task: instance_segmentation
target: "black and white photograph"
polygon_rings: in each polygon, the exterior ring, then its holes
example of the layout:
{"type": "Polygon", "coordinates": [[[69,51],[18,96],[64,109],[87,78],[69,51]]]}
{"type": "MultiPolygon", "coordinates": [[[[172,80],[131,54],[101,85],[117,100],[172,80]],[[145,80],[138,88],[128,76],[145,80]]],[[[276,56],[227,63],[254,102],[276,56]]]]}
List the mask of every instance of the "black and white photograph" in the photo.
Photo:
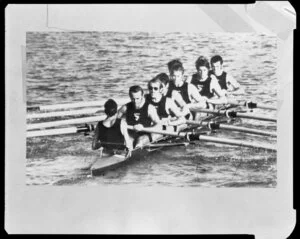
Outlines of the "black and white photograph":
{"type": "Polygon", "coordinates": [[[277,180],[276,133],[277,84],[276,69],[276,36],[254,33],[209,33],[205,34],[176,32],[166,33],[140,32],[27,32],[26,39],[27,149],[26,185],[61,185],[132,184],[145,186],[160,185],[186,187],[276,187],[277,180]]]}
{"type": "Polygon", "coordinates": [[[253,235],[257,238],[286,238],[293,233],[296,221],[293,198],[293,69],[294,31],[296,27],[296,11],[289,2],[258,1],[252,4],[9,4],[5,10],[5,229],[8,234],[223,234],[253,235]]]}

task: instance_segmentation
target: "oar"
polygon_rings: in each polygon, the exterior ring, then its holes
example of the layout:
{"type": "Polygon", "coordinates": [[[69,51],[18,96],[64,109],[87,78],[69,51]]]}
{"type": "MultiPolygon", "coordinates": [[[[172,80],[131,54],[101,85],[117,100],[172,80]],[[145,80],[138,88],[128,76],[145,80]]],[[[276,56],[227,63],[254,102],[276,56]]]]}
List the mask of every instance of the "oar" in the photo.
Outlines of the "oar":
{"type": "MultiPolygon", "coordinates": [[[[232,145],[237,146],[241,146],[253,148],[264,149],[270,150],[272,151],[276,151],[275,147],[271,145],[268,145],[260,143],[259,144],[246,142],[237,140],[222,138],[213,137],[195,133],[187,132],[179,132],[167,131],[156,129],[143,128],[140,132],[144,132],[151,133],[160,134],[164,135],[175,136],[188,139],[189,140],[198,140],[208,142],[212,142],[216,143],[232,145]]],[[[127,126],[127,128],[131,130],[135,130],[133,126],[127,126]]]]}
{"type": "Polygon", "coordinates": [[[25,117],[28,119],[38,119],[56,117],[72,116],[76,115],[93,114],[102,112],[103,113],[104,113],[104,109],[102,106],[101,108],[85,109],[81,110],[65,111],[61,111],[42,113],[35,113],[29,114],[25,117]]]}
{"type": "Polygon", "coordinates": [[[264,130],[253,129],[242,127],[230,125],[227,125],[214,122],[206,122],[200,121],[186,120],[186,122],[187,124],[203,126],[207,126],[211,129],[213,130],[217,129],[221,129],[234,131],[247,133],[259,135],[276,137],[277,136],[276,133],[272,132],[262,131],[264,130]]]}
{"type": "Polygon", "coordinates": [[[32,137],[49,136],[54,135],[71,134],[85,132],[89,132],[94,130],[95,129],[94,125],[88,125],[86,124],[85,126],[77,127],[73,126],[75,127],[62,128],[56,129],[40,130],[32,131],[27,131],[26,136],[28,138],[32,137]]]}
{"type": "Polygon", "coordinates": [[[164,147],[162,148],[168,147],[183,146],[188,146],[189,144],[189,142],[178,142],[176,143],[155,143],[147,145],[145,146],[148,148],[155,148],[164,147]]]}
{"type": "Polygon", "coordinates": [[[257,108],[272,110],[277,110],[277,108],[273,106],[270,106],[265,104],[252,102],[253,101],[239,101],[232,99],[228,99],[228,101],[227,102],[232,105],[240,106],[244,106],[250,109],[257,108]]]}
{"type": "Polygon", "coordinates": [[[195,107],[190,109],[191,111],[208,113],[218,115],[223,115],[230,118],[236,118],[236,117],[252,119],[258,120],[275,122],[277,121],[275,118],[271,117],[264,116],[260,115],[256,115],[250,114],[227,110],[215,110],[207,109],[195,108],[195,107]]]}
{"type": "Polygon", "coordinates": [[[28,124],[26,128],[27,128],[27,130],[39,129],[48,128],[65,125],[80,124],[95,122],[103,120],[108,116],[103,115],[99,115],[101,116],[87,117],[74,119],[66,120],[54,121],[50,122],[38,123],[28,124]]]}
{"type": "MultiPolygon", "coordinates": [[[[61,109],[80,108],[85,107],[102,106],[105,104],[106,100],[102,100],[100,101],[89,101],[83,102],[67,103],[50,105],[38,106],[31,106],[27,107],[27,111],[34,111],[53,110],[61,109]]],[[[118,103],[116,104],[121,104],[126,103],[129,101],[128,98],[121,98],[117,99],[113,99],[118,103]]]]}

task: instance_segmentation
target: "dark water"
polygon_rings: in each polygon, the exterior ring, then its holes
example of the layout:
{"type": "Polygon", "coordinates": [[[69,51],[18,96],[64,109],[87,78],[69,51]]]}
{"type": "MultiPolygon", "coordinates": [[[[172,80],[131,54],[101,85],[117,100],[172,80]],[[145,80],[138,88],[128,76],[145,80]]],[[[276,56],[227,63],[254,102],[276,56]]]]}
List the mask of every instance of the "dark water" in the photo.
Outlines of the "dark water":
{"type": "MultiPolygon", "coordinates": [[[[180,58],[184,64],[186,76],[195,72],[194,63],[199,55],[210,57],[216,54],[223,55],[225,68],[239,81],[246,91],[245,99],[272,105],[276,105],[277,84],[276,73],[276,37],[251,33],[244,34],[220,33],[203,34],[195,33],[169,33],[165,34],[137,32],[53,32],[47,33],[29,32],[27,36],[27,105],[44,105],[62,103],[122,98],[127,96],[129,86],[139,84],[146,88],[146,82],[158,73],[167,72],[167,62],[175,58],[180,58]]],[[[156,153],[146,159],[134,161],[129,165],[108,173],[102,177],[89,177],[89,167],[98,158],[98,152],[90,150],[92,135],[75,134],[75,135],[41,137],[27,139],[27,156],[26,163],[27,185],[53,184],[58,185],[109,185],[113,184],[156,185],[211,187],[276,187],[277,179],[276,154],[260,150],[204,143],[183,147],[171,148],[156,153]]],[[[225,131],[216,135],[223,137],[275,144],[275,139],[225,131]]],[[[272,123],[245,119],[234,124],[265,130],[276,131],[276,125],[272,123]]],[[[256,109],[257,114],[266,114],[274,117],[276,112],[256,109]]]]}

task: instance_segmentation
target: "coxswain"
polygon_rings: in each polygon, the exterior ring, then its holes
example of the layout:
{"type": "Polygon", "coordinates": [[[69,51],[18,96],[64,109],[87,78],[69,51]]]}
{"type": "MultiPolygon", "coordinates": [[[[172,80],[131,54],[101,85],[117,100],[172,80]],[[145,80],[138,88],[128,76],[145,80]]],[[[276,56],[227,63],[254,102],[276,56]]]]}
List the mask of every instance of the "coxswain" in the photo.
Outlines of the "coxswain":
{"type": "Polygon", "coordinates": [[[97,124],[94,135],[92,145],[92,149],[95,150],[100,148],[101,153],[108,154],[112,154],[114,150],[124,150],[125,148],[124,138],[121,132],[120,126],[121,120],[117,118],[117,114],[118,108],[117,103],[112,99],[110,99],[105,102],[104,107],[104,111],[107,116],[103,121],[99,121],[97,124]]]}
{"type": "Polygon", "coordinates": [[[140,86],[136,85],[129,88],[130,102],[122,106],[118,112],[118,119],[122,118],[121,123],[121,131],[124,136],[126,146],[129,152],[136,147],[140,147],[147,143],[152,142],[152,134],[148,133],[142,132],[143,128],[155,128],[160,121],[156,111],[153,107],[149,107],[149,103],[145,101],[144,92],[140,86]],[[134,130],[128,130],[126,125],[130,125],[134,126],[134,130]]]}
{"type": "Polygon", "coordinates": [[[224,70],[222,57],[220,55],[216,55],[212,57],[210,61],[212,70],[211,73],[215,75],[218,80],[219,84],[221,88],[225,93],[226,94],[230,94],[232,93],[236,95],[245,94],[244,90],[233,76],[225,71],[224,70]]]}

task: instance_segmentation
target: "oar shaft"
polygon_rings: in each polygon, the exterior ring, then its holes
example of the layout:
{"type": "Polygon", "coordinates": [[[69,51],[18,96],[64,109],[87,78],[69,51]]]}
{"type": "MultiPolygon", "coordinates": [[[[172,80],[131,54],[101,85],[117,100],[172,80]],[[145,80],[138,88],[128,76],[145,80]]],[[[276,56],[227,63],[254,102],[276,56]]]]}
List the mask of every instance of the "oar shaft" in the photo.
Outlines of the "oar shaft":
{"type": "Polygon", "coordinates": [[[74,119],[68,120],[55,121],[51,122],[40,123],[36,123],[27,125],[27,130],[39,129],[43,128],[47,128],[59,126],[65,125],[80,124],[95,122],[100,121],[105,119],[107,117],[104,115],[100,115],[102,116],[87,117],[74,119]]]}
{"type": "Polygon", "coordinates": [[[198,137],[200,141],[211,142],[215,143],[228,144],[226,145],[240,146],[254,148],[271,150],[272,151],[276,151],[276,149],[274,146],[270,145],[263,144],[259,143],[259,144],[247,142],[237,140],[221,138],[214,137],[210,136],[200,135],[198,137]]]}
{"type": "Polygon", "coordinates": [[[190,120],[186,120],[187,125],[188,124],[195,125],[209,126],[212,129],[221,129],[234,131],[247,133],[259,135],[276,137],[277,136],[276,133],[264,131],[262,130],[253,129],[242,127],[230,125],[228,125],[217,123],[211,122],[213,123],[207,122],[196,121],[190,120]]]}
{"type": "Polygon", "coordinates": [[[276,133],[264,131],[263,130],[253,129],[242,127],[235,126],[229,125],[220,124],[217,126],[221,129],[236,131],[241,132],[255,134],[257,135],[268,136],[276,137],[277,136],[276,133]]]}
{"type": "MultiPolygon", "coordinates": [[[[186,133],[182,132],[177,132],[165,130],[161,130],[153,128],[144,128],[140,131],[142,132],[153,133],[157,134],[161,134],[171,136],[185,137],[186,135],[186,133]]],[[[128,124],[127,129],[131,130],[135,130],[133,126],[129,125],[128,124]]]]}
{"type": "MultiPolygon", "coordinates": [[[[87,107],[102,106],[105,104],[106,100],[103,100],[99,101],[89,101],[83,102],[67,103],[50,105],[38,106],[31,106],[27,107],[27,111],[31,111],[38,110],[42,111],[43,110],[52,110],[63,109],[76,108],[87,107]]],[[[120,98],[114,100],[119,104],[127,103],[130,100],[127,98],[120,98]]]]}
{"type": "Polygon", "coordinates": [[[56,117],[72,116],[76,115],[93,114],[94,114],[97,112],[104,112],[104,108],[102,106],[101,108],[85,109],[82,110],[66,111],[51,112],[45,113],[37,113],[29,114],[25,117],[28,119],[38,119],[56,117]]]}
{"type": "Polygon", "coordinates": [[[278,121],[274,118],[260,115],[256,115],[250,114],[237,112],[233,111],[220,110],[216,110],[197,108],[193,108],[192,111],[199,112],[208,113],[218,115],[223,115],[229,117],[238,117],[243,118],[254,119],[258,120],[275,122],[278,121]]]}
{"type": "Polygon", "coordinates": [[[265,121],[276,122],[278,121],[274,118],[260,115],[255,115],[244,113],[242,113],[236,112],[236,117],[245,118],[258,120],[265,121]]]}
{"type": "Polygon", "coordinates": [[[251,109],[254,108],[258,108],[272,110],[276,110],[278,109],[274,106],[272,106],[260,103],[257,103],[249,101],[239,101],[231,99],[229,99],[226,101],[230,104],[238,106],[245,106],[251,109]]]}
{"type": "Polygon", "coordinates": [[[27,138],[44,136],[61,135],[66,134],[70,134],[82,132],[88,132],[94,129],[86,126],[83,127],[72,127],[55,129],[41,130],[31,131],[27,131],[26,136],[27,138]]]}

